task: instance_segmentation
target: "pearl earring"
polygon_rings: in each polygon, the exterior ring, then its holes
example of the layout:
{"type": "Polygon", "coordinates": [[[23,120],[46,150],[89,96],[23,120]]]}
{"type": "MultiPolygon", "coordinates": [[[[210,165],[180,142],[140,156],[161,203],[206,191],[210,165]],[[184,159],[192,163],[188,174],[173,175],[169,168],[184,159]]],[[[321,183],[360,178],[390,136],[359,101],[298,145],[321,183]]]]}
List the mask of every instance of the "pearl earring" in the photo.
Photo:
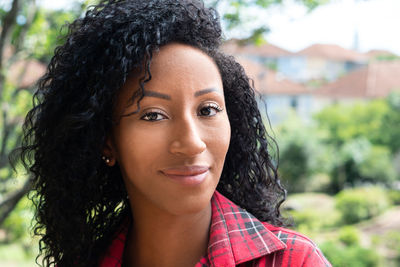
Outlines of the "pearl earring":
{"type": "Polygon", "coordinates": [[[102,158],[102,160],[106,162],[108,165],[110,163],[110,159],[107,157],[103,155],[102,158]]]}

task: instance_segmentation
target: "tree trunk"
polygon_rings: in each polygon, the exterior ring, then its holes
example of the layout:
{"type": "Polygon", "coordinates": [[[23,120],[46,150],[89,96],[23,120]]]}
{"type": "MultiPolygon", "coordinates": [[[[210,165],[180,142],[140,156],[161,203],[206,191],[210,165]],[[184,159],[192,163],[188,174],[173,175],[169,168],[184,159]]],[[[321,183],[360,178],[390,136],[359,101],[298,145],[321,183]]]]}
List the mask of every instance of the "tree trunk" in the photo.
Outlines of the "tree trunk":
{"type": "Polygon", "coordinates": [[[3,225],[2,224],[8,216],[14,209],[23,196],[29,192],[32,186],[31,181],[31,179],[28,179],[25,183],[23,187],[15,192],[13,192],[10,196],[0,203],[0,225],[3,225]]]}

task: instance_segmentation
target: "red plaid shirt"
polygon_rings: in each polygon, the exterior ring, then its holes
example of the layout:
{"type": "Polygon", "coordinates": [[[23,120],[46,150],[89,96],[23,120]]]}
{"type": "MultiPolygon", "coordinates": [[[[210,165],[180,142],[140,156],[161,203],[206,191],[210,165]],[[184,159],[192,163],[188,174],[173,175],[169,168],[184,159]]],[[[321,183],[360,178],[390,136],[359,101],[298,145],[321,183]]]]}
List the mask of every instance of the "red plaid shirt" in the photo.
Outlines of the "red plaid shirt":
{"type": "MultiPolygon", "coordinates": [[[[326,260],[322,253],[310,239],[294,231],[279,227],[276,227],[264,222],[261,222],[252,215],[239,207],[216,191],[211,201],[212,207],[212,216],[208,248],[207,253],[194,267],[213,266],[219,267],[238,266],[267,266],[276,267],[280,266],[291,267],[301,266],[304,267],[331,267],[330,263],[326,260]]],[[[121,230],[118,236],[112,243],[107,252],[100,262],[100,267],[120,267],[121,265],[128,225],[125,225],[121,230]]]]}

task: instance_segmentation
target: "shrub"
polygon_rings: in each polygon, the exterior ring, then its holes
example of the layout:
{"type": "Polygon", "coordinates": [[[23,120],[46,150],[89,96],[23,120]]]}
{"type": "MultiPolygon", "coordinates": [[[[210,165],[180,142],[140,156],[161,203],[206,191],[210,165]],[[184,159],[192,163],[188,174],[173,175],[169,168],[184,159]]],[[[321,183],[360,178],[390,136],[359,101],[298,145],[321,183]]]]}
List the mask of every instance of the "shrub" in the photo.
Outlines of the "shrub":
{"type": "Polygon", "coordinates": [[[332,266],[349,267],[372,267],[379,266],[379,262],[381,261],[381,258],[374,250],[361,247],[358,245],[344,246],[340,243],[329,241],[329,242],[322,243],[320,247],[326,257],[330,262],[332,266]]]}
{"type": "Polygon", "coordinates": [[[387,233],[385,237],[387,248],[391,250],[393,254],[393,260],[396,264],[396,266],[400,266],[400,233],[396,231],[391,231],[387,233]]]}
{"type": "Polygon", "coordinates": [[[359,222],[363,220],[368,219],[375,216],[379,214],[389,206],[389,202],[386,193],[382,188],[378,187],[363,187],[361,188],[349,189],[341,191],[340,193],[336,195],[336,207],[341,214],[342,222],[346,224],[350,224],[359,222]]]}
{"type": "Polygon", "coordinates": [[[393,162],[391,153],[389,147],[373,145],[366,152],[364,156],[365,157],[362,162],[360,162],[358,167],[363,180],[369,181],[375,183],[381,183],[389,185],[396,180],[396,171],[393,162]]]}
{"type": "Polygon", "coordinates": [[[392,204],[396,205],[400,205],[400,191],[398,190],[391,190],[388,192],[388,196],[392,204]]]}
{"type": "Polygon", "coordinates": [[[339,240],[345,244],[346,246],[350,246],[359,245],[360,238],[360,234],[357,228],[356,228],[352,226],[345,226],[341,228],[339,232],[339,240]]]}
{"type": "Polygon", "coordinates": [[[4,222],[3,227],[7,234],[6,243],[19,242],[28,243],[31,239],[30,232],[31,220],[33,217],[33,213],[32,206],[30,201],[27,197],[23,197],[12,212],[7,218],[4,222]]]}
{"type": "Polygon", "coordinates": [[[293,217],[295,224],[295,225],[298,229],[300,227],[304,230],[309,230],[314,229],[312,230],[320,229],[321,227],[320,214],[311,210],[306,210],[304,211],[293,211],[290,213],[293,217]]]}
{"type": "Polygon", "coordinates": [[[315,193],[303,193],[299,194],[293,194],[289,196],[284,206],[285,209],[288,209],[288,213],[292,216],[297,230],[301,232],[305,230],[307,231],[310,230],[315,231],[319,229],[326,229],[331,227],[335,225],[340,218],[340,214],[335,210],[335,202],[334,198],[330,196],[325,194],[315,193]]]}

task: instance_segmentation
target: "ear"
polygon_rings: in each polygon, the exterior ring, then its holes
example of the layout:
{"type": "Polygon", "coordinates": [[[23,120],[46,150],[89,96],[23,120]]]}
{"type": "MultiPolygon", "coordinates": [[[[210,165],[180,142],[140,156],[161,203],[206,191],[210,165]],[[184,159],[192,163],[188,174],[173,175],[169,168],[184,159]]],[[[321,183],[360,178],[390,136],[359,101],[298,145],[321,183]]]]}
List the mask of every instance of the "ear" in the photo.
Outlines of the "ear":
{"type": "Polygon", "coordinates": [[[105,143],[104,142],[102,153],[102,157],[105,163],[106,164],[111,167],[112,165],[113,167],[116,163],[116,152],[114,143],[111,137],[112,136],[108,136],[105,143]]]}

